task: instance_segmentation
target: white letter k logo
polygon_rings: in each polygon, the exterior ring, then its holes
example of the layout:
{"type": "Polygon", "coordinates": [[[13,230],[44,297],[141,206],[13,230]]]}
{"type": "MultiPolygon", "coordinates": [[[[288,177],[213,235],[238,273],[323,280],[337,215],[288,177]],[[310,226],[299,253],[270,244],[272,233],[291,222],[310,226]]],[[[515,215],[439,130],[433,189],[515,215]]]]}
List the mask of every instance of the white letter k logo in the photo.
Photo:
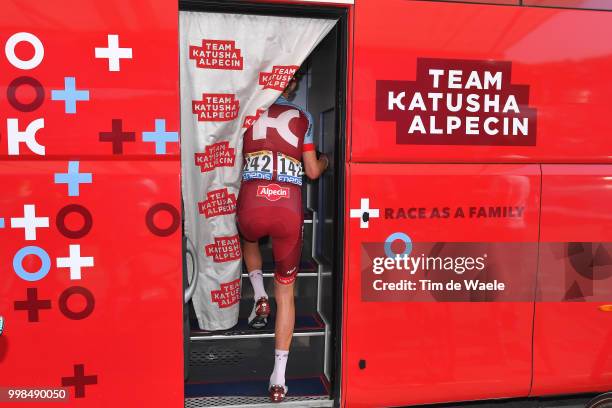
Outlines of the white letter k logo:
{"type": "Polygon", "coordinates": [[[298,138],[289,128],[289,122],[294,118],[299,117],[299,111],[295,109],[291,109],[282,113],[276,118],[270,118],[268,115],[268,111],[263,112],[257,121],[253,124],[253,139],[255,140],[266,139],[267,128],[275,128],[283,139],[294,147],[298,147],[298,138]]]}

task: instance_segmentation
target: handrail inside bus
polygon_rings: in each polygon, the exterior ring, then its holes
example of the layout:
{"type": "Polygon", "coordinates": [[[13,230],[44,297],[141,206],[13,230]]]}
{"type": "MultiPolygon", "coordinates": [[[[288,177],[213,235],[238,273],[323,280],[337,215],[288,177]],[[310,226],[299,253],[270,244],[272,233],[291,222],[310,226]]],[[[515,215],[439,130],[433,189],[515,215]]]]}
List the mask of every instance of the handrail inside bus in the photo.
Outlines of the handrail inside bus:
{"type": "Polygon", "coordinates": [[[186,235],[187,246],[186,253],[191,259],[192,268],[193,272],[193,276],[191,282],[185,290],[184,297],[184,304],[188,303],[191,299],[194,293],[197,286],[198,278],[198,259],[194,245],[190,238],[186,235]]]}

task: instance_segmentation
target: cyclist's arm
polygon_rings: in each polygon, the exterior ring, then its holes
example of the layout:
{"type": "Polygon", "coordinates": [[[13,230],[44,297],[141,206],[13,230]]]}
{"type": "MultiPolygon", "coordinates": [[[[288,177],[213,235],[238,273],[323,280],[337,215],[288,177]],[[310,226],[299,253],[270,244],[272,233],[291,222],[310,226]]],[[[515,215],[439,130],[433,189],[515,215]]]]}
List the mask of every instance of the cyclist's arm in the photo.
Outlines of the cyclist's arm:
{"type": "Polygon", "coordinates": [[[314,180],[318,178],[327,168],[329,164],[329,160],[327,156],[323,153],[320,155],[319,159],[317,159],[315,150],[309,150],[303,152],[303,160],[305,169],[305,173],[309,179],[314,180]]]}

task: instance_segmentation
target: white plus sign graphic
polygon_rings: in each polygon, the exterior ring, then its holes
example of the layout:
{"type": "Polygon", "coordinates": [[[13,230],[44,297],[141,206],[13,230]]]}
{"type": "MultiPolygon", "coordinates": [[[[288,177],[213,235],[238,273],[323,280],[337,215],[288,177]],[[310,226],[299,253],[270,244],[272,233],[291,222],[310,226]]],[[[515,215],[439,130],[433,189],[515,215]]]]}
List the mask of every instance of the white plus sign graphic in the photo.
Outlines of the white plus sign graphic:
{"type": "Polygon", "coordinates": [[[35,210],[35,205],[31,205],[27,204],[29,205],[24,205],[24,217],[11,217],[11,228],[24,228],[25,234],[25,240],[29,241],[36,240],[36,228],[49,228],[49,217],[36,217],[35,210]]]}
{"type": "Polygon", "coordinates": [[[94,267],[94,257],[81,257],[80,250],[80,245],[69,245],[69,253],[70,253],[68,257],[58,257],[56,263],[58,268],[70,268],[70,280],[81,280],[81,268],[86,267],[94,267]]]}
{"type": "Polygon", "coordinates": [[[350,218],[360,218],[360,228],[368,228],[369,224],[369,218],[379,218],[379,209],[369,209],[369,198],[361,198],[361,208],[357,209],[350,209],[350,218]]]}
{"type": "Polygon", "coordinates": [[[132,48],[119,48],[119,36],[115,34],[108,34],[108,48],[98,47],[95,48],[95,58],[108,58],[109,71],[120,71],[120,58],[132,58],[132,48]]]}

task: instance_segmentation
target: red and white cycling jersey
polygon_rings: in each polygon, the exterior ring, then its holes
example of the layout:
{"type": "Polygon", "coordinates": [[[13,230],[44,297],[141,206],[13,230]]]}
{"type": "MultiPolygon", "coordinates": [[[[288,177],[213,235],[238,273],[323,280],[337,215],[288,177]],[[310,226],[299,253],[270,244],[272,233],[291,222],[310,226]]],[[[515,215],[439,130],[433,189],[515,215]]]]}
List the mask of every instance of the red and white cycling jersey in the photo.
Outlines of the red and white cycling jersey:
{"type": "Polygon", "coordinates": [[[257,121],[245,132],[243,146],[244,163],[243,168],[243,182],[254,180],[274,181],[302,186],[303,167],[302,162],[302,151],[315,150],[312,138],[312,120],[309,113],[281,97],[268,110],[261,114],[257,121]]]}
{"type": "Polygon", "coordinates": [[[303,175],[302,152],[315,149],[312,139],[312,122],[310,114],[280,97],[245,133],[243,145],[244,164],[243,171],[243,180],[237,203],[237,224],[242,237],[249,241],[255,241],[265,236],[271,236],[275,262],[275,277],[278,282],[288,284],[294,281],[298,271],[302,242],[303,213],[301,195],[301,188],[303,175]]]}

